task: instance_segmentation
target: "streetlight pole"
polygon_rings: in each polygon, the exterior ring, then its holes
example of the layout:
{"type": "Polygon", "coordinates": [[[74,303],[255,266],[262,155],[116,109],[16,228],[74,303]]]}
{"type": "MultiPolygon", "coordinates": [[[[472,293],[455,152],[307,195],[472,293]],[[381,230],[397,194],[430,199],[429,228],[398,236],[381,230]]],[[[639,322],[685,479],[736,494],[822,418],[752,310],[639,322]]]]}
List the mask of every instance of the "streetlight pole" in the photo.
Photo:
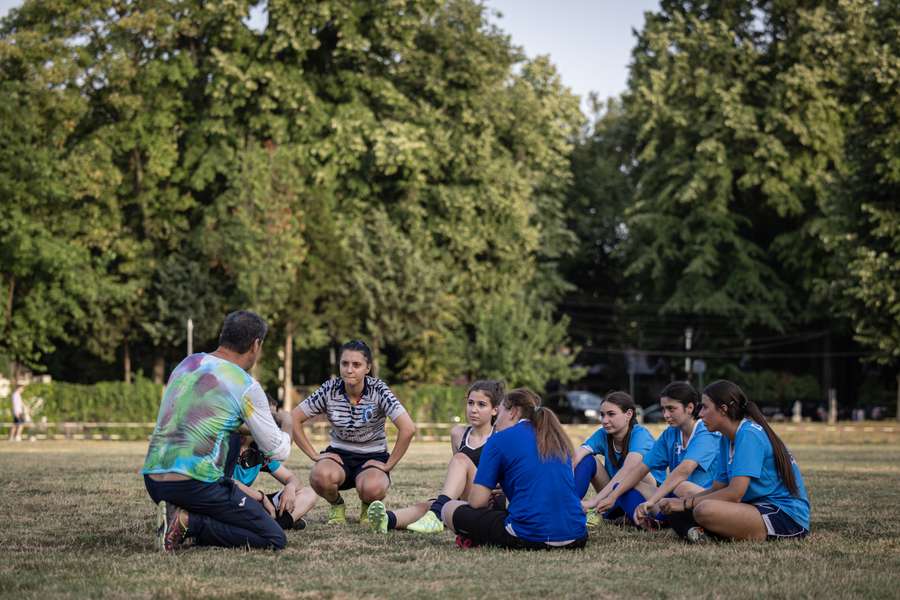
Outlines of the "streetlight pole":
{"type": "Polygon", "coordinates": [[[190,356],[193,352],[193,323],[191,318],[187,318],[187,355],[190,356]]]}
{"type": "MultiPolygon", "coordinates": [[[[692,342],[693,330],[691,326],[685,327],[685,350],[688,354],[690,351],[692,346],[692,342]]],[[[691,375],[691,360],[689,355],[685,355],[685,367],[686,379],[690,381],[691,375]]]]}

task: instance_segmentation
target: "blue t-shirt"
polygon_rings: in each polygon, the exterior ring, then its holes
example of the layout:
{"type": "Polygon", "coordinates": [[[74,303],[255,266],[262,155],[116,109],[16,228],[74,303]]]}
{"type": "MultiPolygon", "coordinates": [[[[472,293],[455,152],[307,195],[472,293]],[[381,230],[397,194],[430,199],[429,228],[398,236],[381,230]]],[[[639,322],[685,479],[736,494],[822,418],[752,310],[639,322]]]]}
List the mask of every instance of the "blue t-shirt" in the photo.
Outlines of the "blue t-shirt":
{"type": "Polygon", "coordinates": [[[273,473],[281,467],[281,463],[277,461],[270,461],[266,467],[259,465],[249,468],[245,468],[236,463],[232,479],[238,481],[244,485],[251,486],[258,476],[261,470],[264,470],[270,473],[273,473]]]}
{"type": "Polygon", "coordinates": [[[580,498],[575,494],[573,471],[570,457],[563,461],[557,458],[542,461],[537,448],[537,442],[531,421],[521,421],[510,428],[493,434],[484,445],[474,483],[492,489],[499,483],[509,501],[508,515],[506,521],[518,537],[532,542],[556,542],[580,539],[587,535],[585,514],[581,507],[580,498]]]}
{"type": "Polygon", "coordinates": [[[780,478],[776,466],[773,448],[762,426],[746,418],[739,426],[735,436],[733,452],[731,442],[726,436],[722,436],[720,443],[719,472],[715,480],[727,485],[734,477],[745,476],[750,478],[749,485],[741,501],[748,503],[760,503],[767,502],[780,508],[797,523],[809,530],[810,506],[802,475],[792,456],[792,467],[798,490],[798,496],[792,496],[780,478]]]}
{"type": "MultiPolygon", "coordinates": [[[[602,454],[604,458],[604,468],[611,479],[621,468],[614,466],[611,456],[613,452],[620,466],[624,463],[624,456],[620,453],[614,452],[614,449],[607,444],[608,435],[604,428],[600,428],[591,435],[582,445],[590,450],[594,454],[602,454]]],[[[635,424],[632,429],[627,452],[636,452],[645,457],[652,448],[655,441],[653,436],[646,428],[639,424],[635,424]]],[[[651,474],[658,483],[663,481],[666,475],[665,468],[652,470],[651,474]]]]}
{"type": "Polygon", "coordinates": [[[695,424],[693,431],[686,447],[682,444],[682,431],[677,427],[671,426],[666,429],[657,440],[649,453],[645,454],[642,462],[652,471],[659,469],[673,471],[683,460],[688,459],[695,461],[697,466],[688,478],[689,481],[704,488],[710,488],[715,477],[718,473],[718,461],[720,449],[721,433],[708,431],[703,420],[698,420],[695,424]]]}

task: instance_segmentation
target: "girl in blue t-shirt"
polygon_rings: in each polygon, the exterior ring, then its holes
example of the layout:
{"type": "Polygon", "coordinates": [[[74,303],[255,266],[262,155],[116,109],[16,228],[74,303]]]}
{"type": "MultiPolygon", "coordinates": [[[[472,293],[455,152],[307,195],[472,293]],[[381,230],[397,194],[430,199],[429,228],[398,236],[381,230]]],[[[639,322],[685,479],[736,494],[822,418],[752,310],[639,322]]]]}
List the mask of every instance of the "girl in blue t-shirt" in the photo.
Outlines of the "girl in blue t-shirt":
{"type": "Polygon", "coordinates": [[[573,461],[575,465],[575,489],[579,497],[583,497],[592,482],[598,493],[582,505],[588,513],[588,525],[593,526],[599,523],[598,513],[604,509],[603,518],[613,519],[623,516],[630,517],[634,509],[631,504],[635,502],[639,503],[652,494],[658,484],[665,476],[665,471],[657,469],[632,486],[635,492],[612,502],[606,502],[612,492],[621,485],[624,475],[641,464],[644,456],[651,450],[655,441],[651,433],[636,421],[636,406],[630,395],[622,391],[615,391],[607,394],[600,408],[602,428],[598,430],[577,449],[573,461]],[[604,470],[598,470],[595,455],[603,456],[604,470]]]}
{"type": "Polygon", "coordinates": [[[585,517],[575,492],[571,459],[573,452],[571,442],[552,411],[540,406],[540,398],[530,390],[522,388],[509,391],[500,404],[493,434],[484,445],[468,502],[450,501],[445,504],[442,513],[444,524],[458,534],[457,545],[464,547],[483,544],[511,549],[526,549],[583,548],[587,539],[585,517]],[[491,507],[492,492],[498,483],[509,500],[508,511],[491,507]]]}
{"type": "Polygon", "coordinates": [[[805,537],[809,532],[809,500],[799,468],[785,445],[771,428],[755,403],[749,400],[738,385],[721,379],[707,386],[702,397],[701,417],[709,430],[721,433],[718,473],[712,488],[684,499],[664,499],[658,504],[663,511],[669,513],[675,530],[691,541],[703,541],[708,534],[738,540],[757,540],[805,537]]]}
{"type": "Polygon", "coordinates": [[[631,521],[647,529],[658,529],[660,524],[655,511],[647,511],[664,497],[681,497],[694,495],[710,487],[717,472],[720,434],[709,432],[701,420],[697,418],[701,406],[699,393],[687,382],[672,382],[660,392],[660,402],[665,420],[669,426],[656,441],[649,452],[644,455],[643,461],[621,471],[622,477],[620,485],[614,488],[607,498],[596,505],[597,511],[606,511],[618,502],[631,521]],[[669,476],[646,498],[632,489],[649,474],[660,470],[669,476]]]}
{"type": "MultiPolygon", "coordinates": [[[[315,506],[318,496],[312,488],[301,486],[299,478],[279,461],[267,461],[257,447],[251,435],[243,434],[240,436],[240,449],[231,479],[246,495],[258,501],[269,514],[284,530],[295,529],[300,530],[306,528],[306,522],[302,517],[315,506]],[[284,486],[278,492],[267,494],[252,487],[261,471],[266,471],[284,486]]],[[[275,417],[277,424],[279,419],[275,417]]]]}

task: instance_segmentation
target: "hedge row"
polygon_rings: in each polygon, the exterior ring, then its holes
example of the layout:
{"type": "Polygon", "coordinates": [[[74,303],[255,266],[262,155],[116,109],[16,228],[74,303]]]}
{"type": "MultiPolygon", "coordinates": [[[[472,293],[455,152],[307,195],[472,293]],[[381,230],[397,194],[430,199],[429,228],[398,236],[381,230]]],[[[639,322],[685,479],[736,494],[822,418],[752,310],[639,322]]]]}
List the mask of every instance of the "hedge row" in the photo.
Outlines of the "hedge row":
{"type": "MultiPolygon", "coordinates": [[[[24,399],[32,409],[32,419],[37,422],[45,418],[50,422],[155,422],[163,389],[162,385],[155,384],[145,378],[138,378],[134,383],[114,382],[104,382],[88,385],[55,382],[47,384],[31,384],[24,390],[24,399]]],[[[465,386],[416,385],[397,385],[391,387],[416,422],[451,422],[465,417],[465,386]]],[[[6,420],[11,419],[10,406],[7,400],[0,415],[6,420]]]]}

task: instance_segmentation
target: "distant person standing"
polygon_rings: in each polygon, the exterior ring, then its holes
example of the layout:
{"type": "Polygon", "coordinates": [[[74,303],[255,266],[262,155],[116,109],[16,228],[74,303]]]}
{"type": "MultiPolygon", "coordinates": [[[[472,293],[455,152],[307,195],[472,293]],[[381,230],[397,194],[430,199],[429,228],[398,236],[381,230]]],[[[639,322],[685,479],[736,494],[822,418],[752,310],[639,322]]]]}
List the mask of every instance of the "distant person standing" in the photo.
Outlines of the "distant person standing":
{"type": "Polygon", "coordinates": [[[21,442],[21,435],[26,419],[25,411],[21,393],[24,388],[22,384],[17,384],[11,396],[13,424],[9,434],[9,441],[21,442]]]}
{"type": "Polygon", "coordinates": [[[199,545],[282,549],[287,540],[282,529],[253,495],[249,495],[225,475],[226,462],[239,427],[245,424],[265,458],[282,461],[290,454],[290,436],[279,428],[273,419],[264,391],[248,372],[260,357],[268,327],[261,317],[249,311],[235,311],[225,318],[217,349],[212,353],[199,353],[189,356],[178,365],[169,378],[142,472],[148,492],[158,506],[158,543],[163,550],[171,552],[192,542],[199,545]]]}

